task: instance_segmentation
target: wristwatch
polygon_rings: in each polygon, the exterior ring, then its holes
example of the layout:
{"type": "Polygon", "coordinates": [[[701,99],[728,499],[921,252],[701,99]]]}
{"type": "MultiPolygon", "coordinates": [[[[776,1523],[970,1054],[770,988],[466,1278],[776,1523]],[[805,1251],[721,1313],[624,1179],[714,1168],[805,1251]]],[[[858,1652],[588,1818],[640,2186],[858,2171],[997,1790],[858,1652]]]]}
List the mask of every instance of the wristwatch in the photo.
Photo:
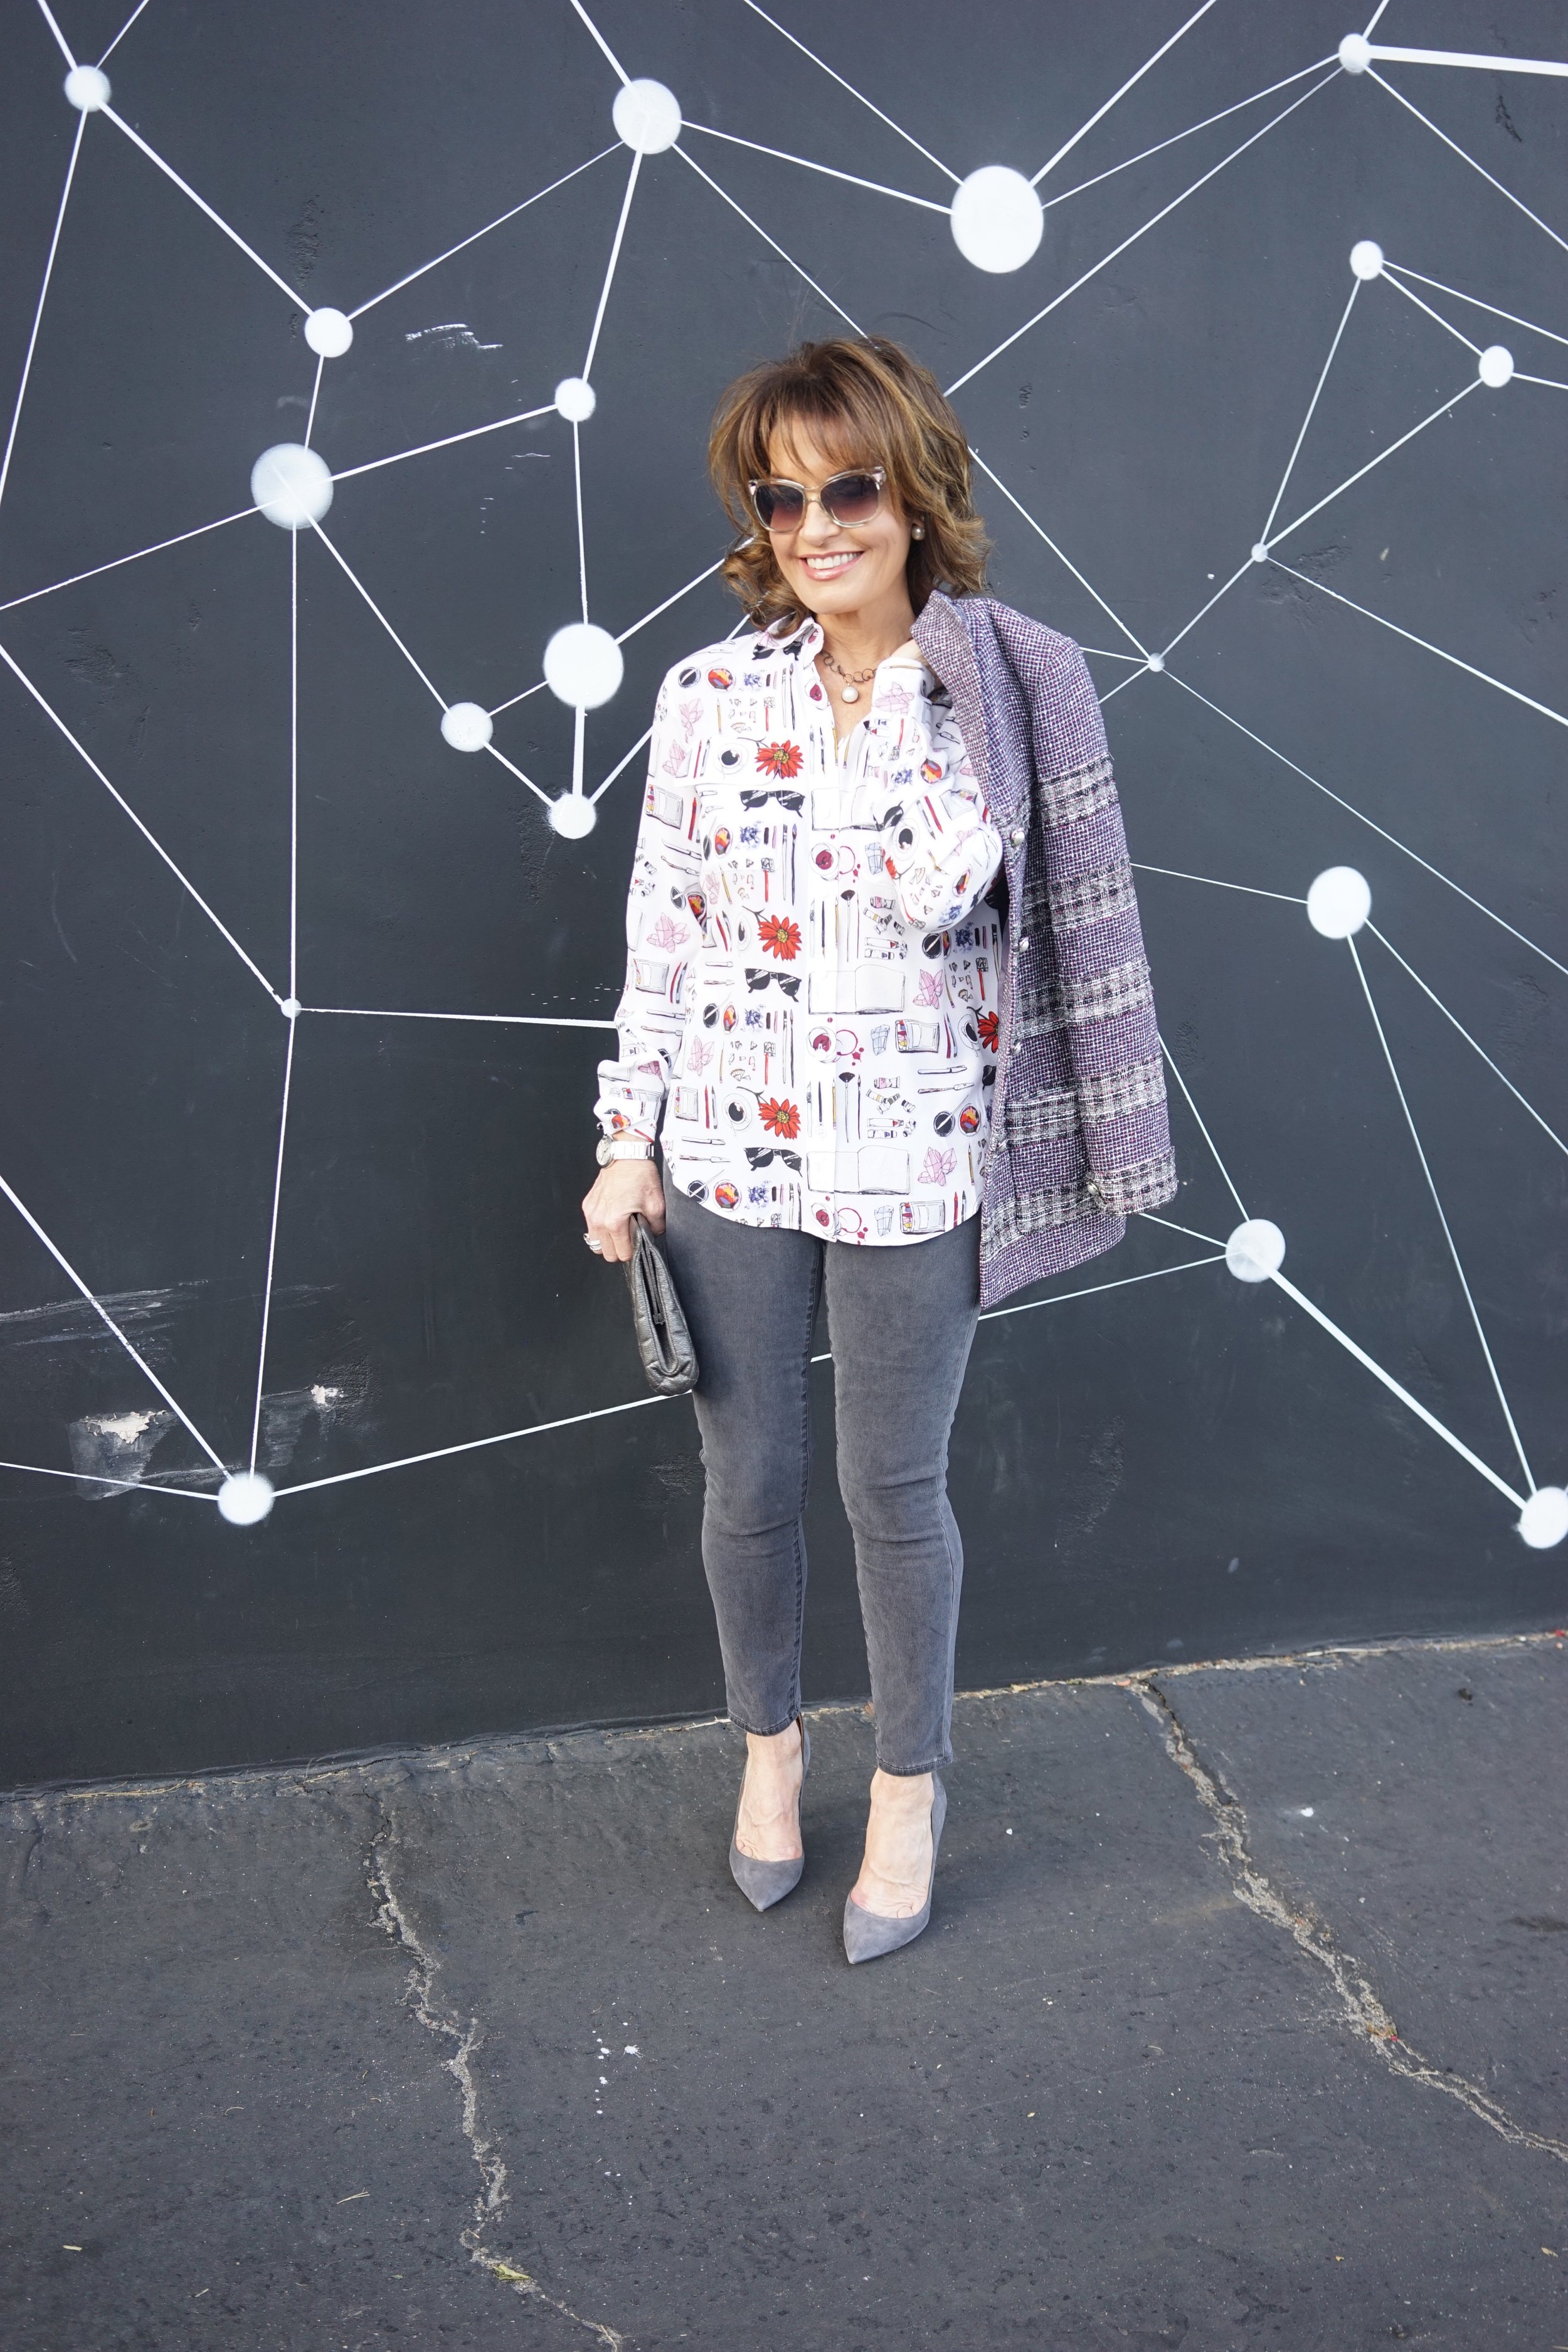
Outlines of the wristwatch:
{"type": "Polygon", "coordinates": [[[634,1158],[652,1160],[654,1153],[654,1145],[636,1137],[618,1137],[612,1139],[600,1139],[595,1154],[601,1168],[613,1160],[634,1158]]]}

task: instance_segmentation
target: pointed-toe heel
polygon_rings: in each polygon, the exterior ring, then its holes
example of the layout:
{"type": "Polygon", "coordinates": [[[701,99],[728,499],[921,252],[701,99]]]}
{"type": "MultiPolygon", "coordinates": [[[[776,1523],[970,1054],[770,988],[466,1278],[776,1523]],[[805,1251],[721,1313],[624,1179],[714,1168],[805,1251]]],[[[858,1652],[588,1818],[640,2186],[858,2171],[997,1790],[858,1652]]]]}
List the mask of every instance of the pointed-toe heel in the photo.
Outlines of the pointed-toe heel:
{"type": "Polygon", "coordinates": [[[946,1793],[940,1778],[933,1774],[935,1785],[931,1813],[932,1843],[931,1866],[925,1902],[918,1912],[904,1917],[889,1916],[868,1910],[847,1896],[843,1924],[843,1939],[847,1960],[852,1965],[887,1955],[917,1938],[930,1923],[936,1860],[946,1813],[946,1793]]]}
{"type": "MultiPolygon", "coordinates": [[[[740,1851],[732,1830],[729,1858],[731,1873],[736,1884],[759,1912],[772,1906],[789,1894],[799,1882],[804,1871],[804,1856],[784,1861],[769,1861],[747,1855],[740,1851]]],[[[802,1717],[796,1717],[801,1728],[802,1782],[809,1767],[809,1736],[802,1717]]],[[[739,1827],[740,1800],[738,1796],[735,1828],[739,1827]]]]}

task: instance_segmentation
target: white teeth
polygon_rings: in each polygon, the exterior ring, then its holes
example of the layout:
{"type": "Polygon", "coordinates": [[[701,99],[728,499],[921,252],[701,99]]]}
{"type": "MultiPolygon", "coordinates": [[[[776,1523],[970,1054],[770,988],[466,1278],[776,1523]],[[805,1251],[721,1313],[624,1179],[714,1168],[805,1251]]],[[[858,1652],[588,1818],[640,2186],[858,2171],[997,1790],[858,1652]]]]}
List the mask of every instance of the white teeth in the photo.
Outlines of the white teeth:
{"type": "Polygon", "coordinates": [[[808,569],[819,573],[845,569],[858,558],[859,551],[856,551],[847,554],[824,557],[806,557],[805,562],[808,569]]]}

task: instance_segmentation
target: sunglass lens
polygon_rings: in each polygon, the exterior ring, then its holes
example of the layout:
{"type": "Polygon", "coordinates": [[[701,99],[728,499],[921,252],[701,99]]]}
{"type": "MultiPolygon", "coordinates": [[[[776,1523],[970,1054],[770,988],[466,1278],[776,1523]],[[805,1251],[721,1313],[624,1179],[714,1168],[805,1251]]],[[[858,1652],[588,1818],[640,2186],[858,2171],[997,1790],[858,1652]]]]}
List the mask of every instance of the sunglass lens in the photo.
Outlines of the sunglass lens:
{"type": "Polygon", "coordinates": [[[793,530],[801,522],[805,510],[805,500],[801,490],[795,486],[763,483],[759,485],[754,494],[756,509],[764,530],[793,530]]]}
{"type": "Polygon", "coordinates": [[[825,501],[833,519],[841,526],[853,527],[868,520],[878,509],[880,495],[879,484],[872,474],[855,472],[837,477],[825,493],[825,501]]]}

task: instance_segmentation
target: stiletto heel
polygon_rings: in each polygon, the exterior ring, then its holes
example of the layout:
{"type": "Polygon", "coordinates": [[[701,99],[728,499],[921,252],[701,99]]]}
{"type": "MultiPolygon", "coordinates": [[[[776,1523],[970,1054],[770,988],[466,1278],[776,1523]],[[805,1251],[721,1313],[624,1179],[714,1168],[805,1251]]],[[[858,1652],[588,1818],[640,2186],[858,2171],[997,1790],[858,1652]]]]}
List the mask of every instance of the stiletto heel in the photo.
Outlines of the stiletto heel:
{"type": "MultiPolygon", "coordinates": [[[[804,1872],[804,1856],[784,1861],[770,1861],[747,1855],[739,1851],[733,1829],[730,1849],[730,1868],[736,1884],[759,1912],[773,1906],[795,1888],[804,1872]]],[[[801,1738],[802,1783],[809,1765],[809,1736],[801,1715],[796,1717],[801,1738]]],[[[741,1799],[738,1795],[734,1830],[739,1828],[741,1799]]],[[[742,1796],[745,1786],[742,1773],[742,1796]]]]}
{"type": "Polygon", "coordinates": [[[876,1913],[856,1903],[851,1895],[846,1901],[842,1935],[847,1959],[852,1965],[888,1954],[918,1937],[930,1922],[937,1853],[946,1813],[945,1790],[940,1779],[933,1772],[934,1790],[931,1813],[932,1843],[931,1866],[926,1898],[921,1911],[905,1917],[894,1917],[876,1913]]]}

